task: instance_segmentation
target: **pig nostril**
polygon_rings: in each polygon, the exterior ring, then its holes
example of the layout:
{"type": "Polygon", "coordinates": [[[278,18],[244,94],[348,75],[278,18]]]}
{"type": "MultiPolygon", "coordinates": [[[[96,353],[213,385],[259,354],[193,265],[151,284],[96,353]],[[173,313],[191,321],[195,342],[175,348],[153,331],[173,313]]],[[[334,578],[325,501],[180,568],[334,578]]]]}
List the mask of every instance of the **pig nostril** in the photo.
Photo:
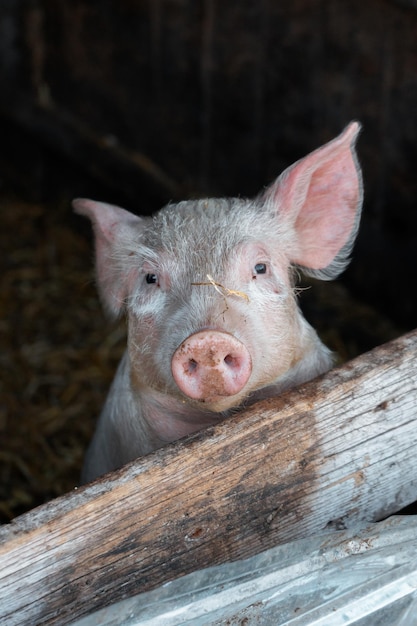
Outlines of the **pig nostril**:
{"type": "Polygon", "coordinates": [[[196,371],[198,363],[193,359],[189,359],[188,363],[187,372],[190,374],[194,373],[196,371]]]}
{"type": "Polygon", "coordinates": [[[230,369],[239,369],[242,363],[240,358],[229,354],[227,354],[223,361],[224,361],[225,365],[230,369]]]}

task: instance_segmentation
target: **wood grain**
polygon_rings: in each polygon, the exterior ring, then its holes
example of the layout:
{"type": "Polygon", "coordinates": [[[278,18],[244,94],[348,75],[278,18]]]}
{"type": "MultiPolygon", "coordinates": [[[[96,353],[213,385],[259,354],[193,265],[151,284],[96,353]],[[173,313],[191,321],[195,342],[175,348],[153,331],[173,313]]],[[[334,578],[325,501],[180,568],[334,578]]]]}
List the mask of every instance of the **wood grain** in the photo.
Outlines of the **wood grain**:
{"type": "Polygon", "coordinates": [[[357,523],[378,520],[417,500],[417,478],[414,467],[417,438],[417,331],[368,353],[314,381],[273,400],[265,401],[226,421],[128,465],[121,470],[35,510],[0,528],[0,624],[64,624],[103,606],[201,568],[252,555],[277,544],[357,523]]]}

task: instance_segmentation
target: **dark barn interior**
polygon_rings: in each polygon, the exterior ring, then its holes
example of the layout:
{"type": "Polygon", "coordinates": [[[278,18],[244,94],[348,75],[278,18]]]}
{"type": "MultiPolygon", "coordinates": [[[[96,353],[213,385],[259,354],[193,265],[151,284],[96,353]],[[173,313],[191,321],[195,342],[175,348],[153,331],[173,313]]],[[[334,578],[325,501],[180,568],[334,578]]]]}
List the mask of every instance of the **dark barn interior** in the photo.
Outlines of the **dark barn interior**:
{"type": "Polygon", "coordinates": [[[0,411],[0,520],[4,522],[69,490],[78,484],[83,454],[125,343],[124,323],[108,323],[101,311],[94,284],[90,226],[71,212],[70,200],[80,195],[113,202],[140,214],[150,214],[170,200],[209,195],[252,196],[291,163],[338,134],[352,118],[363,124],[358,150],[364,174],[365,202],[360,233],[349,269],[337,283],[315,284],[300,295],[300,305],[342,362],[416,327],[417,304],[413,286],[417,254],[417,3],[413,0],[295,0],[273,3],[266,0],[223,3],[212,0],[127,0],[98,2],[85,0],[4,0],[0,6],[0,237],[2,243],[0,305],[1,346],[0,411]]]}

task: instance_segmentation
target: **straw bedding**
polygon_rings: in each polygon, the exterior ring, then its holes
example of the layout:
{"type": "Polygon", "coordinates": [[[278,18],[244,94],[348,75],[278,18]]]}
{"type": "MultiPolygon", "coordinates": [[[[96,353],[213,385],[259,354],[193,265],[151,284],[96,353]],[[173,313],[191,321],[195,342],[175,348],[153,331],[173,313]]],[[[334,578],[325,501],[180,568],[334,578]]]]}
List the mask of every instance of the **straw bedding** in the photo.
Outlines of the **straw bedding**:
{"type": "Polygon", "coordinates": [[[93,281],[91,243],[87,236],[77,233],[68,205],[49,207],[23,203],[9,198],[0,198],[1,273],[0,306],[1,348],[0,361],[0,519],[5,522],[20,513],[71,489],[78,483],[83,454],[94,427],[94,423],[125,343],[124,322],[112,327],[103,317],[93,281]]]}

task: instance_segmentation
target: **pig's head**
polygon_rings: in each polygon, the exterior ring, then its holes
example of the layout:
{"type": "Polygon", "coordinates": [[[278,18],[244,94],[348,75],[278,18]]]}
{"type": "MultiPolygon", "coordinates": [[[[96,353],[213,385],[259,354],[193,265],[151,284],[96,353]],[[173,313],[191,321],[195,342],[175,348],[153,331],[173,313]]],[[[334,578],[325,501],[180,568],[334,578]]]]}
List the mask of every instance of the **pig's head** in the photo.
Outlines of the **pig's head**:
{"type": "Polygon", "coordinates": [[[138,391],[151,389],[207,411],[223,412],[265,389],[278,389],[312,377],[329,367],[328,353],[299,311],[294,292],[295,268],[318,278],[333,279],[345,268],[357,231],[362,201],[361,175],[354,149],[360,125],[352,122],[340,136],[291,166],[256,199],[207,199],[168,205],[152,218],[140,218],[120,208],[91,200],[74,200],[76,211],[90,218],[95,229],[97,278],[102,299],[109,312],[114,315],[127,311],[129,335],[128,346],[132,386],[138,391]]]}

